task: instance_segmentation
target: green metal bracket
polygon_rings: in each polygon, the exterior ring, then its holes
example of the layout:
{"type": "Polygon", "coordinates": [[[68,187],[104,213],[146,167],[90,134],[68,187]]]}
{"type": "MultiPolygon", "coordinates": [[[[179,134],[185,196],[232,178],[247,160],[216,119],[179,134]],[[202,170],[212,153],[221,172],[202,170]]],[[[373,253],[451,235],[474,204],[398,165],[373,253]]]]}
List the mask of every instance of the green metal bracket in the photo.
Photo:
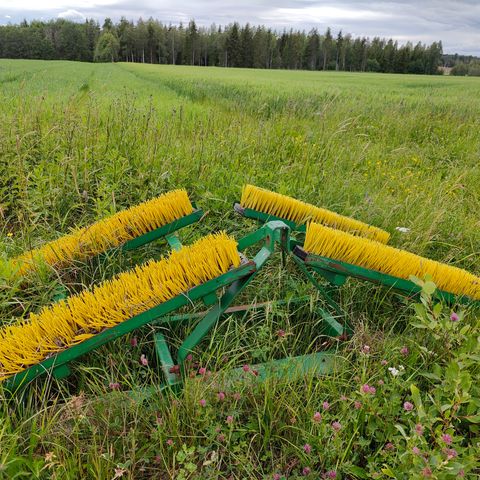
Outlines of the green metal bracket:
{"type": "MultiPolygon", "coordinates": [[[[196,208],[195,204],[193,204],[195,209],[192,213],[159,228],[146,233],[125,243],[125,244],[119,248],[124,251],[129,251],[154,241],[160,238],[165,237],[180,229],[199,221],[204,215],[203,210],[196,208]]],[[[177,246],[177,242],[171,238],[166,240],[169,242],[172,241],[173,243],[172,247],[175,248],[177,246]]]]}
{"type": "Polygon", "coordinates": [[[335,352],[329,351],[275,360],[261,364],[251,366],[249,372],[245,372],[242,367],[228,372],[228,377],[227,382],[230,383],[248,378],[260,381],[272,380],[277,381],[285,380],[292,381],[298,380],[307,375],[324,375],[331,372],[341,360],[335,352]]]}
{"type": "Polygon", "coordinates": [[[247,218],[253,219],[258,221],[261,223],[266,223],[272,221],[280,221],[286,224],[292,231],[299,232],[306,232],[306,225],[299,225],[289,220],[269,214],[241,206],[238,202],[234,204],[234,211],[247,218]]]}
{"type": "MultiPolygon", "coordinates": [[[[306,270],[310,269],[321,275],[327,272],[346,277],[350,277],[385,286],[409,296],[415,297],[419,295],[421,291],[421,287],[410,281],[356,265],[308,253],[298,246],[293,249],[293,256],[297,258],[296,262],[306,270]]],[[[470,298],[458,296],[448,292],[437,290],[435,293],[436,298],[451,304],[457,303],[466,304],[480,304],[480,302],[473,302],[470,298]]]]}

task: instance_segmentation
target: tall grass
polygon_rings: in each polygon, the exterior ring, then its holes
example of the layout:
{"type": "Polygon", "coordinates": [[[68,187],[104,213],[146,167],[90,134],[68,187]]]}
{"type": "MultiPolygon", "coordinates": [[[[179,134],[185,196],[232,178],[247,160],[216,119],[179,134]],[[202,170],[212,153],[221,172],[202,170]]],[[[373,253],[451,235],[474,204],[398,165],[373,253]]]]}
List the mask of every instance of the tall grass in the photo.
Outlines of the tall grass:
{"type": "MultiPolygon", "coordinates": [[[[380,226],[393,234],[393,244],[479,273],[480,125],[478,79],[364,74],[268,71],[119,64],[112,65],[6,60],[0,62],[0,130],[1,256],[10,257],[119,209],[176,187],[185,187],[209,214],[202,223],[181,233],[185,243],[213,230],[224,229],[239,237],[254,226],[232,214],[231,205],[248,181],[380,226]],[[399,233],[395,227],[408,227],[409,233],[399,233]]],[[[340,478],[400,478],[423,478],[427,462],[411,454],[414,436],[408,429],[420,421],[430,430],[426,445],[417,442],[428,459],[446,460],[440,443],[441,432],[453,433],[461,467],[434,470],[435,478],[456,478],[460,471],[477,479],[478,432],[441,410],[441,424],[405,413],[402,404],[411,398],[410,384],[417,384],[433,418],[439,390],[447,392],[444,404],[458,402],[445,377],[434,372],[435,364],[445,369],[463,346],[459,330],[452,333],[452,350],[445,350],[445,341],[412,326],[415,314],[409,304],[378,288],[353,282],[342,291],[342,303],[355,327],[353,339],[338,344],[321,335],[318,316],[308,307],[284,307],[226,319],[196,353],[194,360],[213,374],[189,379],[181,396],[159,392],[143,403],[132,400],[124,391],[158,383],[150,326],[137,334],[138,346],[131,346],[130,338],[118,340],[81,359],[69,381],[39,380],[20,398],[2,400],[0,412],[0,478],[19,478],[275,478],[319,477],[334,469],[340,478]],[[309,377],[288,383],[270,381],[258,385],[251,376],[227,389],[221,376],[232,367],[318,351],[334,347],[344,361],[334,374],[323,378],[309,377]],[[376,385],[377,394],[370,397],[360,391],[363,384],[376,385]],[[405,366],[401,377],[392,377],[387,367],[405,366]],[[138,363],[142,353],[150,360],[148,368],[138,363]],[[338,421],[342,427],[336,434],[331,424],[338,421]],[[314,421],[315,412],[321,412],[322,422],[314,421]],[[225,387],[226,400],[218,398],[225,387]],[[121,390],[109,391],[118,382],[121,390]]],[[[2,285],[0,292],[1,324],[23,317],[52,301],[60,283],[72,292],[108,277],[137,261],[161,254],[165,247],[157,244],[128,256],[96,259],[55,276],[41,273],[29,287],[2,285]]],[[[241,299],[246,302],[284,298],[313,291],[289,264],[286,271],[274,261],[241,299]]],[[[468,312],[464,322],[478,334],[478,319],[468,312]]],[[[179,328],[170,339],[177,346],[187,331],[179,328]]],[[[466,366],[472,381],[478,383],[478,366],[466,366]]]]}

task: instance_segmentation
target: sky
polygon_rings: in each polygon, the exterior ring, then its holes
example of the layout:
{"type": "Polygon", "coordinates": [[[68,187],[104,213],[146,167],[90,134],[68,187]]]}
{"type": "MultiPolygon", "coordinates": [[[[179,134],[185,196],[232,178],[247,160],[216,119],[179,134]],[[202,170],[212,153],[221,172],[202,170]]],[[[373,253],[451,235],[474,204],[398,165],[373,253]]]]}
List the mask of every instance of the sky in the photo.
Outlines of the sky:
{"type": "Polygon", "coordinates": [[[454,53],[480,55],[480,0],[322,0],[170,0],[0,0],[0,24],[17,23],[23,20],[64,18],[76,21],[83,21],[87,18],[93,18],[102,23],[105,16],[117,21],[123,16],[130,20],[152,17],[166,23],[187,23],[193,17],[198,25],[209,26],[212,22],[222,26],[235,21],[256,25],[263,24],[280,31],[286,28],[309,30],[314,27],[323,32],[328,26],[336,33],[341,30],[354,36],[382,37],[393,38],[402,43],[407,41],[429,43],[442,40],[445,53],[454,53]]]}

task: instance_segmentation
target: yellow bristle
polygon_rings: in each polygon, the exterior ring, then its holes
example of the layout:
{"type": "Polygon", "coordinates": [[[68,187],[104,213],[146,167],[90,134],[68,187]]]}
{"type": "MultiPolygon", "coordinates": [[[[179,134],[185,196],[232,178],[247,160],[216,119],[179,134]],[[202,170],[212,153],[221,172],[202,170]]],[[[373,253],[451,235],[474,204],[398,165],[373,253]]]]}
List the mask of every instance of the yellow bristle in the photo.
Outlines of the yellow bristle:
{"type": "Polygon", "coordinates": [[[113,279],[45,308],[39,314],[31,314],[28,321],[5,327],[0,330],[0,382],[8,377],[44,360],[48,355],[58,352],[78,343],[100,332],[106,328],[112,327],[226,272],[232,267],[241,265],[236,241],[224,233],[210,235],[201,239],[192,245],[171,253],[169,257],[156,261],[151,261],[128,272],[121,273],[113,279]]]}
{"type": "Polygon", "coordinates": [[[293,198],[251,185],[247,184],[242,188],[241,206],[255,210],[294,222],[299,225],[303,225],[310,221],[314,221],[356,235],[363,236],[382,243],[387,243],[390,237],[389,233],[378,228],[362,222],[310,204],[297,200],[293,198]]]}
{"type": "Polygon", "coordinates": [[[17,275],[23,275],[33,270],[38,263],[45,263],[52,266],[62,266],[76,260],[83,260],[94,255],[104,252],[108,249],[117,247],[134,238],[172,222],[177,219],[192,213],[193,209],[186,190],[181,189],[172,191],[103,219],[87,227],[82,228],[19,256],[10,261],[11,270],[17,275]]]}
{"type": "Polygon", "coordinates": [[[468,297],[472,299],[480,299],[480,278],[462,269],[419,256],[410,252],[392,247],[364,238],[355,237],[347,233],[336,230],[314,223],[309,223],[307,229],[304,248],[307,252],[363,267],[396,277],[408,280],[411,275],[422,279],[429,273],[439,289],[454,294],[468,297]]]}

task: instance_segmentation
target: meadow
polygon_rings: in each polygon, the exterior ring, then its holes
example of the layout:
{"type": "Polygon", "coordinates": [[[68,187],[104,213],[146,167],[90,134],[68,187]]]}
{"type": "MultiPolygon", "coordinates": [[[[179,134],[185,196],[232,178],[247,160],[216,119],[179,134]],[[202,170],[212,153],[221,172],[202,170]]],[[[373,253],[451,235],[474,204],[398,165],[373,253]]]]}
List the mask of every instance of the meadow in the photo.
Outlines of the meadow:
{"type": "MultiPolygon", "coordinates": [[[[243,183],[253,183],[376,225],[392,233],[391,244],[480,274],[480,115],[480,80],[472,78],[354,73],[251,70],[131,64],[93,64],[57,61],[0,60],[0,254],[4,260],[100,218],[174,188],[184,188],[208,213],[201,223],[180,233],[185,244],[211,231],[224,230],[239,238],[255,226],[234,214],[231,204],[239,199],[243,183]]],[[[290,382],[239,382],[232,391],[222,391],[221,375],[230,368],[321,350],[326,342],[310,306],[282,306],[223,320],[195,355],[195,361],[212,374],[187,380],[182,395],[159,391],[147,402],[136,402],[127,391],[160,383],[149,327],[101,348],[76,364],[73,376],[64,381],[38,380],[21,397],[9,398],[0,390],[0,478],[110,479],[115,478],[241,479],[324,478],[351,479],[480,478],[480,315],[474,309],[457,306],[435,307],[427,291],[421,304],[365,283],[352,281],[342,290],[342,303],[355,329],[352,338],[333,344],[343,362],[333,375],[290,382]],[[150,361],[142,366],[141,354],[150,361]]],[[[96,259],[57,275],[41,271],[26,287],[3,282],[0,287],[0,324],[13,323],[53,301],[61,284],[73,293],[166,250],[161,243],[121,257],[96,259]]],[[[242,298],[245,303],[286,298],[314,292],[290,264],[284,270],[278,260],[272,263],[242,298]]]]}

